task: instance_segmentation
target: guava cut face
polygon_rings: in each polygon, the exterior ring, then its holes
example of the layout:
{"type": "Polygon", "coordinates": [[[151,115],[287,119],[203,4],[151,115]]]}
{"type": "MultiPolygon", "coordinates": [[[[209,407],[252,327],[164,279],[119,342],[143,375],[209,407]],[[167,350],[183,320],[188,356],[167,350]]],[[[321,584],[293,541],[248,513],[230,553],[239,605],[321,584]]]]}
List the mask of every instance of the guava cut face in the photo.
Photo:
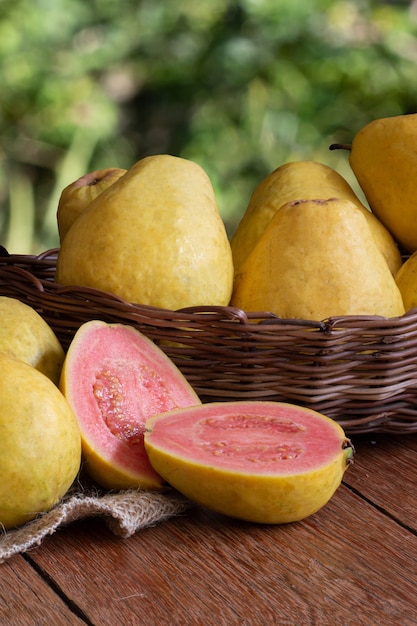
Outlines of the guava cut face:
{"type": "Polygon", "coordinates": [[[148,420],[146,425],[145,446],[152,466],[170,484],[188,498],[220,513],[248,521],[271,524],[298,521],[314,513],[327,503],[339,486],[352,454],[353,449],[342,428],[334,421],[314,411],[286,403],[243,401],[210,403],[185,409],[178,409],[148,420]]]}
{"type": "Polygon", "coordinates": [[[148,418],[174,409],[201,403],[196,393],[171,360],[150,340],[131,326],[119,324],[109,324],[94,320],[83,325],[77,332],[68,350],[64,364],[60,386],[77,418],[81,433],[85,468],[100,485],[110,489],[144,488],[157,489],[163,487],[164,481],[151,466],[144,445],[145,422],[148,418]]]}

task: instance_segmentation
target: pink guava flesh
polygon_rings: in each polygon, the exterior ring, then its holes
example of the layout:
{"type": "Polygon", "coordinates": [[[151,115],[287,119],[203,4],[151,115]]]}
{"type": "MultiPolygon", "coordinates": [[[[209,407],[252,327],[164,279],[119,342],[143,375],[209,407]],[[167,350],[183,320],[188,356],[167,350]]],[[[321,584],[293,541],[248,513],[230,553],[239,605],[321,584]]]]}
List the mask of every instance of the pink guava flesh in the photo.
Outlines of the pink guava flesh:
{"type": "Polygon", "coordinates": [[[175,411],[157,420],[148,422],[148,440],[168,452],[201,465],[214,466],[227,470],[266,474],[295,474],[324,466],[340,453],[344,438],[341,430],[337,423],[311,410],[284,403],[245,401],[247,402],[209,403],[198,407],[175,411]]]}
{"type": "Polygon", "coordinates": [[[130,326],[93,321],[85,323],[76,334],[68,350],[65,368],[65,393],[78,420],[84,440],[104,458],[111,460],[113,464],[127,468],[130,472],[158,476],[150,464],[144,448],[144,438],[145,422],[150,416],[201,403],[194,391],[176,367],[156,345],[130,326]]]}

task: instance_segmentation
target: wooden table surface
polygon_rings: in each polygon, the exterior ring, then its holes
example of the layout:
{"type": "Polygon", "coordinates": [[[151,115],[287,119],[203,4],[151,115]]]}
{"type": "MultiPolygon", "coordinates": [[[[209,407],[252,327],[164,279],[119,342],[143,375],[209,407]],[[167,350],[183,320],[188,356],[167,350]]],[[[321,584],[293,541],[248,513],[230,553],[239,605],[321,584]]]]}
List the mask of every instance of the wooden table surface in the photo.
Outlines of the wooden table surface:
{"type": "Polygon", "coordinates": [[[316,514],[299,523],[277,526],[246,524],[216,515],[196,507],[182,515],[140,531],[128,540],[114,536],[102,521],[96,518],[70,524],[44,540],[43,544],[27,553],[13,557],[0,566],[0,624],[12,626],[83,624],[102,626],[149,625],[222,625],[261,626],[265,624],[331,626],[408,626],[417,624],[417,435],[392,436],[371,434],[352,437],[357,451],[355,462],[347,472],[343,483],[330,502],[316,514]]]}

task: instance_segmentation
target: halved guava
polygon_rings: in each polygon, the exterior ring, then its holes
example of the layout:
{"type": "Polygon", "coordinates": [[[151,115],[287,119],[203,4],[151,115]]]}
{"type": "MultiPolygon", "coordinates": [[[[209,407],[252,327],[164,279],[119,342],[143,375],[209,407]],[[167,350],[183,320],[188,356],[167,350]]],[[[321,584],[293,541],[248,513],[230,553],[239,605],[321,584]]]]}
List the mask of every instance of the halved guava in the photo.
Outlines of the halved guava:
{"type": "Polygon", "coordinates": [[[145,421],[151,416],[175,409],[200,404],[198,396],[172,361],[149,339],[133,327],[121,324],[108,324],[102,321],[93,320],[83,324],[75,334],[67,352],[62,371],[60,387],[77,419],[81,433],[84,464],[87,471],[96,482],[109,489],[121,489],[134,488],[155,489],[163,486],[163,480],[150,464],[144,446],[145,421]]]}
{"type": "Polygon", "coordinates": [[[156,472],[181,493],[197,503],[222,514],[248,521],[270,524],[298,521],[316,512],[328,502],[340,484],[345,470],[353,456],[353,447],[339,424],[318,412],[290,404],[267,401],[237,401],[233,402],[214,402],[194,407],[172,411],[147,420],[144,442],[150,461],[156,472]]]}

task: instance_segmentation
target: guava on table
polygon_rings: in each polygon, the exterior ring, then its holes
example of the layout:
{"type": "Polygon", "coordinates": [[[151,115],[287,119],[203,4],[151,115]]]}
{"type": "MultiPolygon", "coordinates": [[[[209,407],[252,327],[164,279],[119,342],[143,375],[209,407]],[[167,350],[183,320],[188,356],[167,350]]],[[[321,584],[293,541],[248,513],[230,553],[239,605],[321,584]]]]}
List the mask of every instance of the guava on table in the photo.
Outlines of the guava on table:
{"type": "Polygon", "coordinates": [[[81,445],[80,432],[75,418],[66,400],[55,384],[45,375],[26,363],[8,354],[0,353],[0,369],[2,374],[0,380],[0,525],[7,529],[19,526],[33,519],[39,514],[52,508],[66,493],[71,486],[79,471],[81,459],[81,445]]]}
{"type": "Polygon", "coordinates": [[[150,416],[177,408],[194,405],[201,403],[196,393],[172,361],[149,339],[132,326],[120,324],[108,324],[96,319],[83,324],[76,333],[68,349],[62,372],[60,386],[78,421],[81,433],[84,464],[85,469],[98,484],[109,489],[126,489],[130,488],[161,489],[165,482],[151,466],[143,444],[145,422],[150,416]]]}
{"type": "Polygon", "coordinates": [[[274,524],[298,521],[316,512],[328,502],[338,487],[353,455],[353,448],[340,425],[320,413],[291,404],[263,401],[209,402],[200,406],[176,410],[149,419],[146,424],[145,447],[152,466],[170,484],[185,496],[199,504],[223,514],[251,522],[274,524]]]}

